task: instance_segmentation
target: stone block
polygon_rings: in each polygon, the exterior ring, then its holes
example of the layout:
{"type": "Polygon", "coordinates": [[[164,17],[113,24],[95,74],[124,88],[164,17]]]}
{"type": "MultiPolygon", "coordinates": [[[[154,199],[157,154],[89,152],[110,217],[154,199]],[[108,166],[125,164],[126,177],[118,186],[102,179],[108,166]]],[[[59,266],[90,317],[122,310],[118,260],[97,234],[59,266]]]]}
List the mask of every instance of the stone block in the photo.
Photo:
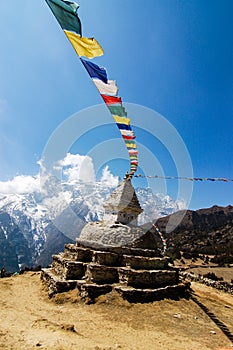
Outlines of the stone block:
{"type": "Polygon", "coordinates": [[[124,255],[123,258],[123,265],[131,267],[133,269],[139,269],[158,270],[166,269],[168,268],[169,258],[163,257],[165,258],[158,258],[160,257],[152,258],[141,256],[124,255]]]}
{"type": "Polygon", "coordinates": [[[92,256],[93,252],[91,249],[83,247],[80,247],[74,244],[66,244],[64,253],[66,258],[73,260],[84,262],[91,262],[92,260],[92,256]]]}
{"type": "Polygon", "coordinates": [[[54,294],[66,292],[70,290],[75,289],[77,285],[77,281],[68,281],[63,279],[50,269],[46,268],[48,269],[42,269],[41,274],[41,278],[43,282],[47,285],[48,289],[48,294],[51,298],[54,294]]]}
{"type": "Polygon", "coordinates": [[[113,266],[121,266],[121,260],[120,255],[113,253],[105,251],[94,251],[93,256],[93,262],[96,263],[100,265],[113,266]]]}
{"type": "Polygon", "coordinates": [[[118,269],[114,267],[110,267],[102,265],[99,265],[92,263],[87,265],[86,278],[90,281],[99,284],[113,283],[117,283],[119,280],[118,273],[118,269]]]}
{"type": "Polygon", "coordinates": [[[58,255],[54,255],[53,257],[52,268],[56,274],[60,275],[64,280],[76,280],[81,279],[84,277],[86,270],[86,264],[82,262],[69,260],[62,257],[63,256],[58,255]]]}
{"type": "Polygon", "coordinates": [[[126,268],[119,268],[119,283],[137,288],[157,288],[165,286],[174,285],[178,284],[178,275],[177,271],[169,270],[136,270],[125,267],[126,268]]]}
{"type": "Polygon", "coordinates": [[[160,300],[165,299],[179,300],[181,298],[189,298],[189,285],[185,284],[177,284],[179,285],[166,286],[161,288],[151,289],[138,289],[130,287],[120,286],[115,286],[114,288],[121,296],[124,299],[131,303],[146,303],[160,300]]]}
{"type": "Polygon", "coordinates": [[[90,303],[94,302],[96,298],[100,296],[111,292],[112,290],[112,286],[108,284],[101,285],[89,283],[77,283],[77,287],[79,292],[80,297],[84,300],[90,303]]]}

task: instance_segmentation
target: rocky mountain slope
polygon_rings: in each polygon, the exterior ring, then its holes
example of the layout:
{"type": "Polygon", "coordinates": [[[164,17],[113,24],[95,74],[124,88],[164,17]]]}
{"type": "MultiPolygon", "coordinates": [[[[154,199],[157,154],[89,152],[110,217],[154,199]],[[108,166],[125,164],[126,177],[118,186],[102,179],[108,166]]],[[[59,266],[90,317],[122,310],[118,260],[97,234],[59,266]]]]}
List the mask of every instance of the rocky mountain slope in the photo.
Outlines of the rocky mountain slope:
{"type": "MultiPolygon", "coordinates": [[[[32,266],[40,264],[45,267],[51,260],[51,255],[63,250],[64,244],[73,242],[79,235],[85,224],[90,221],[97,221],[102,219],[104,214],[103,204],[106,199],[112,192],[113,188],[98,182],[91,184],[77,183],[79,184],[62,183],[62,192],[52,194],[42,197],[40,193],[0,195],[0,269],[3,265],[9,271],[14,272],[26,266],[32,266]]],[[[177,211],[181,206],[168,196],[153,193],[150,188],[138,188],[137,193],[144,212],[141,216],[139,224],[143,224],[155,217],[159,217],[177,211]]]]}
{"type": "Polygon", "coordinates": [[[167,240],[167,245],[170,250],[176,251],[180,250],[193,253],[200,253],[212,255],[217,255],[225,253],[233,255],[233,207],[229,205],[226,207],[214,206],[210,208],[197,210],[195,211],[188,210],[184,213],[179,211],[175,213],[157,220],[156,224],[164,234],[167,240]],[[179,221],[179,217],[184,214],[183,219],[173,231],[169,233],[166,231],[169,225],[169,219],[174,222],[179,221]]]}
{"type": "MultiPolygon", "coordinates": [[[[51,255],[63,250],[64,244],[74,242],[87,222],[102,220],[104,214],[103,203],[113,190],[112,186],[97,182],[90,184],[80,183],[63,183],[60,193],[52,192],[48,196],[43,196],[38,192],[19,194],[0,195],[0,267],[5,266],[7,270],[13,272],[25,267],[39,265],[45,266],[51,262],[51,255]]],[[[233,207],[229,206],[225,208],[215,206],[211,208],[194,211],[179,211],[182,207],[182,203],[177,203],[168,196],[153,193],[148,187],[135,189],[144,212],[139,217],[139,226],[157,219],[157,224],[167,239],[167,245],[169,250],[179,250],[209,254],[220,254],[226,250],[233,253],[233,207]],[[175,228],[168,234],[170,222],[175,223],[175,228]]]]}

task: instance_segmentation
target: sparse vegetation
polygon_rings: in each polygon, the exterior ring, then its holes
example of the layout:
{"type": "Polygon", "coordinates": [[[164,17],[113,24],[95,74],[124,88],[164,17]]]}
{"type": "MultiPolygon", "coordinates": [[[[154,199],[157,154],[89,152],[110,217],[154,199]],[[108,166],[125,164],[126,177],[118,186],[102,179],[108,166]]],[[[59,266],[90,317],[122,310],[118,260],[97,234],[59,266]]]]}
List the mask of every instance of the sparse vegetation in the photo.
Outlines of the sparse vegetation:
{"type": "Polygon", "coordinates": [[[207,272],[209,273],[203,275],[204,277],[215,281],[223,281],[223,278],[222,277],[218,277],[215,273],[211,272],[207,272]]]}
{"type": "Polygon", "coordinates": [[[215,255],[210,261],[219,265],[220,266],[224,266],[228,264],[233,264],[233,255],[231,254],[222,254],[218,255],[215,255]]]}

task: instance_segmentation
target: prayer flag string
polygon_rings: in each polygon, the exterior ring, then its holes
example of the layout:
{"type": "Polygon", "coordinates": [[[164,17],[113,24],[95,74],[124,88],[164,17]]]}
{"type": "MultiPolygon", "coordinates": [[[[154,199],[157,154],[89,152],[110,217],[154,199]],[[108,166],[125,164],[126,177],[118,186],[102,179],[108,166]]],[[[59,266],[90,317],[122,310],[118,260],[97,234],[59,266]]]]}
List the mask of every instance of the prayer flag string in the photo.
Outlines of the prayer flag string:
{"type": "Polygon", "coordinates": [[[174,179],[179,180],[199,181],[201,182],[204,181],[209,181],[213,182],[217,181],[226,182],[232,182],[233,180],[233,179],[225,178],[221,177],[217,178],[203,177],[204,178],[196,177],[189,177],[171,176],[167,176],[151,175],[147,175],[137,174],[133,176],[136,178],[146,178],[163,179],[170,180],[174,179]]]}
{"type": "Polygon", "coordinates": [[[77,54],[89,75],[104,101],[114,120],[119,130],[124,141],[129,154],[130,162],[130,171],[129,176],[133,176],[137,170],[138,164],[138,152],[135,140],[135,135],[130,124],[130,119],[127,115],[127,113],[122,103],[121,97],[118,96],[118,88],[115,80],[109,80],[107,74],[105,67],[100,67],[96,64],[82,58],[83,57],[91,59],[95,57],[102,56],[104,52],[101,46],[95,38],[86,38],[82,36],[82,28],[80,20],[77,13],[79,6],[76,2],[65,0],[45,0],[77,54]]]}

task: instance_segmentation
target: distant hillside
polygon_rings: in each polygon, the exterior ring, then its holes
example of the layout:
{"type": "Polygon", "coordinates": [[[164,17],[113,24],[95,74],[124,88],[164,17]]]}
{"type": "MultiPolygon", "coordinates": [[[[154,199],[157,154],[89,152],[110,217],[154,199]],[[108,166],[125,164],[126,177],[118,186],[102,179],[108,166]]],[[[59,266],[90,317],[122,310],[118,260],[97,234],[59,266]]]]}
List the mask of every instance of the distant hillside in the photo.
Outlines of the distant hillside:
{"type": "Polygon", "coordinates": [[[170,219],[174,220],[178,220],[182,212],[179,211],[175,213],[159,219],[157,220],[156,224],[164,234],[167,240],[168,249],[177,251],[177,250],[207,254],[212,255],[217,255],[225,253],[233,254],[233,207],[229,205],[226,207],[214,206],[210,208],[193,211],[189,210],[186,212],[180,224],[170,233],[166,233],[166,228],[170,219]]]}

